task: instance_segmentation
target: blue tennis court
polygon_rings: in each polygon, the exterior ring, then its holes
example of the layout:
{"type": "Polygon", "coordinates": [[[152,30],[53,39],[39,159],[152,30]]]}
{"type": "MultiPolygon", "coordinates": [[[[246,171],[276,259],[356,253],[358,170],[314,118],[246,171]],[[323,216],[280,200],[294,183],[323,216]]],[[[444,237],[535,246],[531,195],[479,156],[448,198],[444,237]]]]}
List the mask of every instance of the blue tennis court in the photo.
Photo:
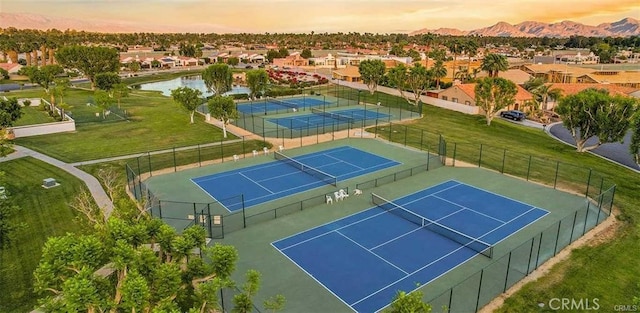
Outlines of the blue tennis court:
{"type": "Polygon", "coordinates": [[[290,160],[281,160],[192,179],[200,188],[222,204],[231,212],[243,209],[243,204],[238,196],[242,193],[244,200],[244,206],[248,207],[301,192],[377,171],[401,164],[395,161],[366,152],[349,146],[344,146],[295,157],[290,160]]]}
{"type": "Polygon", "coordinates": [[[290,98],[274,100],[268,99],[251,103],[239,104],[237,106],[237,110],[245,114],[266,114],[273,111],[280,111],[294,108],[300,110],[313,107],[321,107],[327,103],[320,99],[306,97],[302,98],[290,98]]]}
{"type": "Polygon", "coordinates": [[[268,121],[290,129],[312,129],[321,126],[335,124],[339,124],[377,119],[386,120],[390,119],[390,115],[369,110],[361,109],[346,109],[348,110],[326,111],[339,116],[340,119],[333,118],[329,116],[314,114],[308,114],[282,118],[275,118],[267,119],[268,121]]]}
{"type": "Polygon", "coordinates": [[[462,183],[452,180],[388,202],[382,202],[372,194],[376,207],[277,241],[272,245],[352,309],[358,312],[375,312],[389,305],[397,291],[414,291],[416,284],[425,285],[472,258],[490,256],[494,245],[546,215],[548,211],[462,183]],[[408,216],[419,216],[420,221],[408,216]]]}

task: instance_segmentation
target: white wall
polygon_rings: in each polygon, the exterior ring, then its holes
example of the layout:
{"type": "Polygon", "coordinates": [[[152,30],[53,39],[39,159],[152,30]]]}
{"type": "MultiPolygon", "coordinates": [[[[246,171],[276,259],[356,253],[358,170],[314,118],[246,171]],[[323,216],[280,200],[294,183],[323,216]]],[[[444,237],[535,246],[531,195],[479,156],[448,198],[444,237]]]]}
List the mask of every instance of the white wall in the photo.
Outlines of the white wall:
{"type": "Polygon", "coordinates": [[[476,106],[465,105],[465,104],[448,101],[432,97],[422,96],[421,98],[423,102],[435,106],[467,114],[475,115],[476,114],[480,114],[480,107],[476,106]]]}
{"type": "MultiPolygon", "coordinates": [[[[75,131],[76,129],[75,125],[75,121],[69,116],[65,112],[65,121],[41,124],[34,125],[30,125],[14,127],[8,128],[13,131],[15,138],[34,136],[55,133],[75,131]]],[[[31,100],[31,106],[40,105],[41,101],[47,105],[50,105],[48,101],[41,99],[33,98],[35,99],[28,99],[31,100]]],[[[59,108],[55,108],[59,114],[61,113],[59,108]]]]}

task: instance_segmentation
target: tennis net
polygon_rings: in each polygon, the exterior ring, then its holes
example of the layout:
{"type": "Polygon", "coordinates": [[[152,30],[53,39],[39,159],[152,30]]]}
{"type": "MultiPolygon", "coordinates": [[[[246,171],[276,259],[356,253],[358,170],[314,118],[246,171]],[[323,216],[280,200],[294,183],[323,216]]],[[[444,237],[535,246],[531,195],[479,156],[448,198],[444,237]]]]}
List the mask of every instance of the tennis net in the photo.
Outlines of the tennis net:
{"type": "Polygon", "coordinates": [[[309,166],[302,163],[282,154],[282,153],[275,151],[274,154],[274,158],[279,161],[283,162],[300,170],[316,178],[321,180],[326,183],[337,187],[337,177],[331,175],[309,166]]]}
{"type": "Polygon", "coordinates": [[[342,121],[350,123],[354,123],[354,119],[351,117],[346,116],[334,113],[324,111],[319,109],[313,108],[312,107],[311,112],[317,115],[323,116],[342,121]]]}
{"type": "Polygon", "coordinates": [[[372,194],[372,200],[375,205],[382,208],[386,211],[420,226],[424,228],[456,242],[473,250],[491,259],[493,255],[493,247],[489,244],[455,230],[431,220],[416,214],[400,206],[373,193],[372,194]]]}
{"type": "Polygon", "coordinates": [[[273,99],[269,99],[269,103],[270,102],[283,106],[296,109],[299,109],[299,105],[293,103],[287,102],[281,100],[273,99]]]}

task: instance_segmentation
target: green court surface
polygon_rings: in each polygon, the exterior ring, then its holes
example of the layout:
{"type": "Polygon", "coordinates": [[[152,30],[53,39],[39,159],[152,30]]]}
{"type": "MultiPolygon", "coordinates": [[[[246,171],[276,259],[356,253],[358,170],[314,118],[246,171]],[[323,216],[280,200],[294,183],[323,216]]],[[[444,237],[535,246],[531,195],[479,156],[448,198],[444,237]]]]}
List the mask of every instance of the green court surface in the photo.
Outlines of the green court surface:
{"type": "MultiPolygon", "coordinates": [[[[288,299],[284,312],[353,312],[350,308],[271,245],[275,241],[371,208],[371,192],[393,199],[451,180],[456,180],[549,211],[548,215],[505,239],[494,247],[493,258],[475,257],[426,285],[421,287],[427,301],[431,302],[437,311],[443,305],[450,305],[452,312],[473,311],[501,293],[504,287],[513,285],[569,243],[575,240],[609,215],[599,211],[594,204],[590,209],[584,196],[568,193],[482,168],[443,167],[437,154],[427,158],[426,153],[375,139],[362,139],[350,138],[285,151],[286,155],[295,156],[347,145],[400,162],[401,165],[341,182],[335,187],[329,185],[252,207],[246,210],[247,215],[264,213],[265,217],[243,229],[238,221],[220,208],[211,205],[212,214],[223,214],[224,238],[212,241],[235,245],[240,255],[236,279],[241,280],[244,272],[250,268],[262,272],[262,287],[254,303],[260,304],[273,294],[282,294],[288,299]],[[349,198],[329,204],[321,203],[274,217],[274,209],[312,197],[330,194],[340,188],[348,188],[351,192],[358,185],[364,193],[358,196],[352,194],[349,198]],[[425,164],[429,159],[429,170],[417,171],[400,179],[382,179],[378,187],[367,182],[374,178],[393,177],[393,173],[425,164]]],[[[194,212],[194,202],[206,203],[212,200],[189,179],[233,169],[274,161],[272,155],[260,156],[157,176],[147,179],[145,183],[154,196],[161,200],[184,201],[184,205],[165,201],[162,206],[162,213],[165,220],[180,230],[192,223],[187,217],[194,212]]]]}

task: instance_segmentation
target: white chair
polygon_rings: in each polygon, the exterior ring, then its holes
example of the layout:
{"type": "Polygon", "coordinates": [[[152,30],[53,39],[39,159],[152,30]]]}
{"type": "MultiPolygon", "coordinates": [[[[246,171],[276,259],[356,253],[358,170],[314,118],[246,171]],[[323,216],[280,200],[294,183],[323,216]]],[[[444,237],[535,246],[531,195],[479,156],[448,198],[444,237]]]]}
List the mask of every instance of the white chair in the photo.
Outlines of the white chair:
{"type": "Polygon", "coordinates": [[[279,145],[279,150],[281,153],[284,149],[284,146],[283,145],[279,145]]]}
{"type": "Polygon", "coordinates": [[[269,149],[267,147],[263,147],[263,151],[266,156],[269,152],[269,149]]]}
{"type": "Polygon", "coordinates": [[[334,192],[334,196],[336,200],[336,201],[340,201],[343,200],[343,196],[339,191],[335,191],[337,192],[334,192]]]}
{"type": "Polygon", "coordinates": [[[333,200],[331,196],[330,195],[326,195],[326,198],[325,203],[328,204],[332,204],[333,202],[333,200]]]}
{"type": "Polygon", "coordinates": [[[253,157],[256,157],[258,154],[257,150],[253,150],[253,157]]]}
{"type": "Polygon", "coordinates": [[[349,195],[344,189],[340,189],[339,191],[339,195],[340,194],[342,199],[344,200],[344,199],[349,197],[349,195]]]}
{"type": "Polygon", "coordinates": [[[360,195],[362,195],[362,190],[356,188],[353,193],[355,196],[360,195]]]}
{"type": "Polygon", "coordinates": [[[233,154],[235,155],[233,155],[233,160],[236,161],[240,160],[239,159],[238,155],[233,154]]]}

